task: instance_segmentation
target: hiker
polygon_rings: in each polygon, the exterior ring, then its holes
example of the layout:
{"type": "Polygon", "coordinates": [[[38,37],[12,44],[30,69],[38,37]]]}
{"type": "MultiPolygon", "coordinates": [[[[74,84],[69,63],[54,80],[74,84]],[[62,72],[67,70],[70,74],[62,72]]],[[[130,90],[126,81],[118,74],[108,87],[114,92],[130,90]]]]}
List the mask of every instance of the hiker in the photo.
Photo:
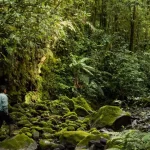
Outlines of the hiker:
{"type": "Polygon", "coordinates": [[[11,133],[13,128],[13,121],[9,114],[8,109],[8,99],[7,94],[6,96],[7,91],[5,86],[0,86],[0,129],[3,123],[4,120],[8,126],[9,124],[9,134],[11,137],[11,133]]]}

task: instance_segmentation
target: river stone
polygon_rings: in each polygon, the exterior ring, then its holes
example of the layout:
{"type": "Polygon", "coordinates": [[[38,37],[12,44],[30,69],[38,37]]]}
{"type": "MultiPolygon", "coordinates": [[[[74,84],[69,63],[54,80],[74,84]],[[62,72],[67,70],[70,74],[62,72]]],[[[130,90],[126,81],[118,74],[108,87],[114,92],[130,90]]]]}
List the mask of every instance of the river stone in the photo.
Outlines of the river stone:
{"type": "Polygon", "coordinates": [[[0,150],[36,150],[37,148],[37,143],[35,141],[24,134],[19,134],[14,137],[9,139],[3,140],[5,141],[0,142],[0,150]]]}

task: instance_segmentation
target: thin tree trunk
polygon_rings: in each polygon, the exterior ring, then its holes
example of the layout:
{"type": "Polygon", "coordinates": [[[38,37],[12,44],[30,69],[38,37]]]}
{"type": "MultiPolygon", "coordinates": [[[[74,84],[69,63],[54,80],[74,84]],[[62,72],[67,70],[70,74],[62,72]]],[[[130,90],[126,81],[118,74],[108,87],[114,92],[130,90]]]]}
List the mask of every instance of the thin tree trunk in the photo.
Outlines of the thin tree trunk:
{"type": "Polygon", "coordinates": [[[133,6],[133,12],[131,7],[131,11],[132,15],[131,13],[132,17],[131,15],[130,29],[130,40],[129,49],[130,51],[134,51],[134,46],[135,42],[134,44],[135,40],[135,27],[136,13],[136,5],[133,6]]]}
{"type": "Polygon", "coordinates": [[[100,26],[105,30],[106,30],[107,24],[107,3],[106,5],[107,0],[102,0],[102,11],[100,15],[100,26]]]}
{"type": "MultiPolygon", "coordinates": [[[[145,37],[144,42],[144,49],[147,49],[148,47],[148,43],[149,39],[148,41],[149,33],[149,27],[147,24],[145,31],[146,29],[145,34],[145,35],[144,39],[145,37]]],[[[145,18],[147,21],[149,18],[150,5],[150,1],[148,0],[147,0],[146,5],[147,9],[146,7],[147,11],[145,18]]]]}
{"type": "Polygon", "coordinates": [[[93,9],[92,22],[94,26],[96,26],[96,22],[97,14],[97,0],[95,0],[94,3],[93,9]]]}

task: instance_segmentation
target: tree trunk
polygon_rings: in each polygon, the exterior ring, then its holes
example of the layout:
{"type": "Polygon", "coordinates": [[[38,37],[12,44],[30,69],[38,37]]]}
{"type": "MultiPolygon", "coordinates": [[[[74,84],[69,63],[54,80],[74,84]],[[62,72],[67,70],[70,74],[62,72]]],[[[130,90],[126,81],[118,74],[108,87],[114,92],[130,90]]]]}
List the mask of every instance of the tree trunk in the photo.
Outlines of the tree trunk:
{"type": "Polygon", "coordinates": [[[97,14],[97,0],[95,0],[94,3],[93,9],[92,20],[93,25],[96,26],[96,22],[97,14]]]}
{"type": "MultiPolygon", "coordinates": [[[[145,31],[144,44],[144,50],[150,48],[148,47],[149,43],[148,45],[149,39],[148,41],[149,33],[149,27],[147,24],[145,31]]],[[[149,18],[149,16],[150,12],[149,14],[150,8],[150,1],[148,0],[147,0],[146,5],[147,9],[146,7],[147,11],[146,9],[147,12],[145,18],[147,21],[149,18]]]]}
{"type": "Polygon", "coordinates": [[[130,29],[130,40],[129,49],[130,51],[134,51],[134,46],[135,42],[134,44],[135,40],[135,27],[136,13],[136,4],[134,4],[133,9],[133,11],[131,7],[131,16],[130,29]]]}
{"type": "Polygon", "coordinates": [[[107,0],[102,0],[102,11],[100,15],[100,26],[105,30],[106,30],[107,24],[107,3],[106,5],[107,0]]]}

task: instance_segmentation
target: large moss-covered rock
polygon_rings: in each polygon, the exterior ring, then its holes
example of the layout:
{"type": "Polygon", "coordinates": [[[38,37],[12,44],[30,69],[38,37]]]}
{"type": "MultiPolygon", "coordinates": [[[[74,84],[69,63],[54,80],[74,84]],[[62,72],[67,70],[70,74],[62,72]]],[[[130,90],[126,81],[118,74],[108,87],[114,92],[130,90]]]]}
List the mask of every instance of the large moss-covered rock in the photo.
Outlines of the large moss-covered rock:
{"type": "MultiPolygon", "coordinates": [[[[111,106],[107,105],[102,107],[98,110],[99,111],[91,115],[91,125],[94,127],[98,127],[96,128],[107,126],[113,126],[115,122],[115,125],[118,118],[120,119],[122,117],[126,117],[126,116],[130,118],[130,113],[124,111],[118,107],[116,106],[111,106]]],[[[123,121],[121,125],[121,121],[119,124],[120,126],[124,125],[125,121],[124,123],[123,121]]]]}
{"type": "Polygon", "coordinates": [[[80,142],[81,140],[90,135],[90,133],[83,131],[61,131],[57,133],[54,135],[58,136],[61,142],[68,142],[72,144],[76,144],[80,142]]]}
{"type": "Polygon", "coordinates": [[[24,134],[19,134],[14,137],[13,138],[4,140],[5,141],[0,142],[0,150],[35,150],[37,149],[37,145],[35,141],[24,134]]]}

